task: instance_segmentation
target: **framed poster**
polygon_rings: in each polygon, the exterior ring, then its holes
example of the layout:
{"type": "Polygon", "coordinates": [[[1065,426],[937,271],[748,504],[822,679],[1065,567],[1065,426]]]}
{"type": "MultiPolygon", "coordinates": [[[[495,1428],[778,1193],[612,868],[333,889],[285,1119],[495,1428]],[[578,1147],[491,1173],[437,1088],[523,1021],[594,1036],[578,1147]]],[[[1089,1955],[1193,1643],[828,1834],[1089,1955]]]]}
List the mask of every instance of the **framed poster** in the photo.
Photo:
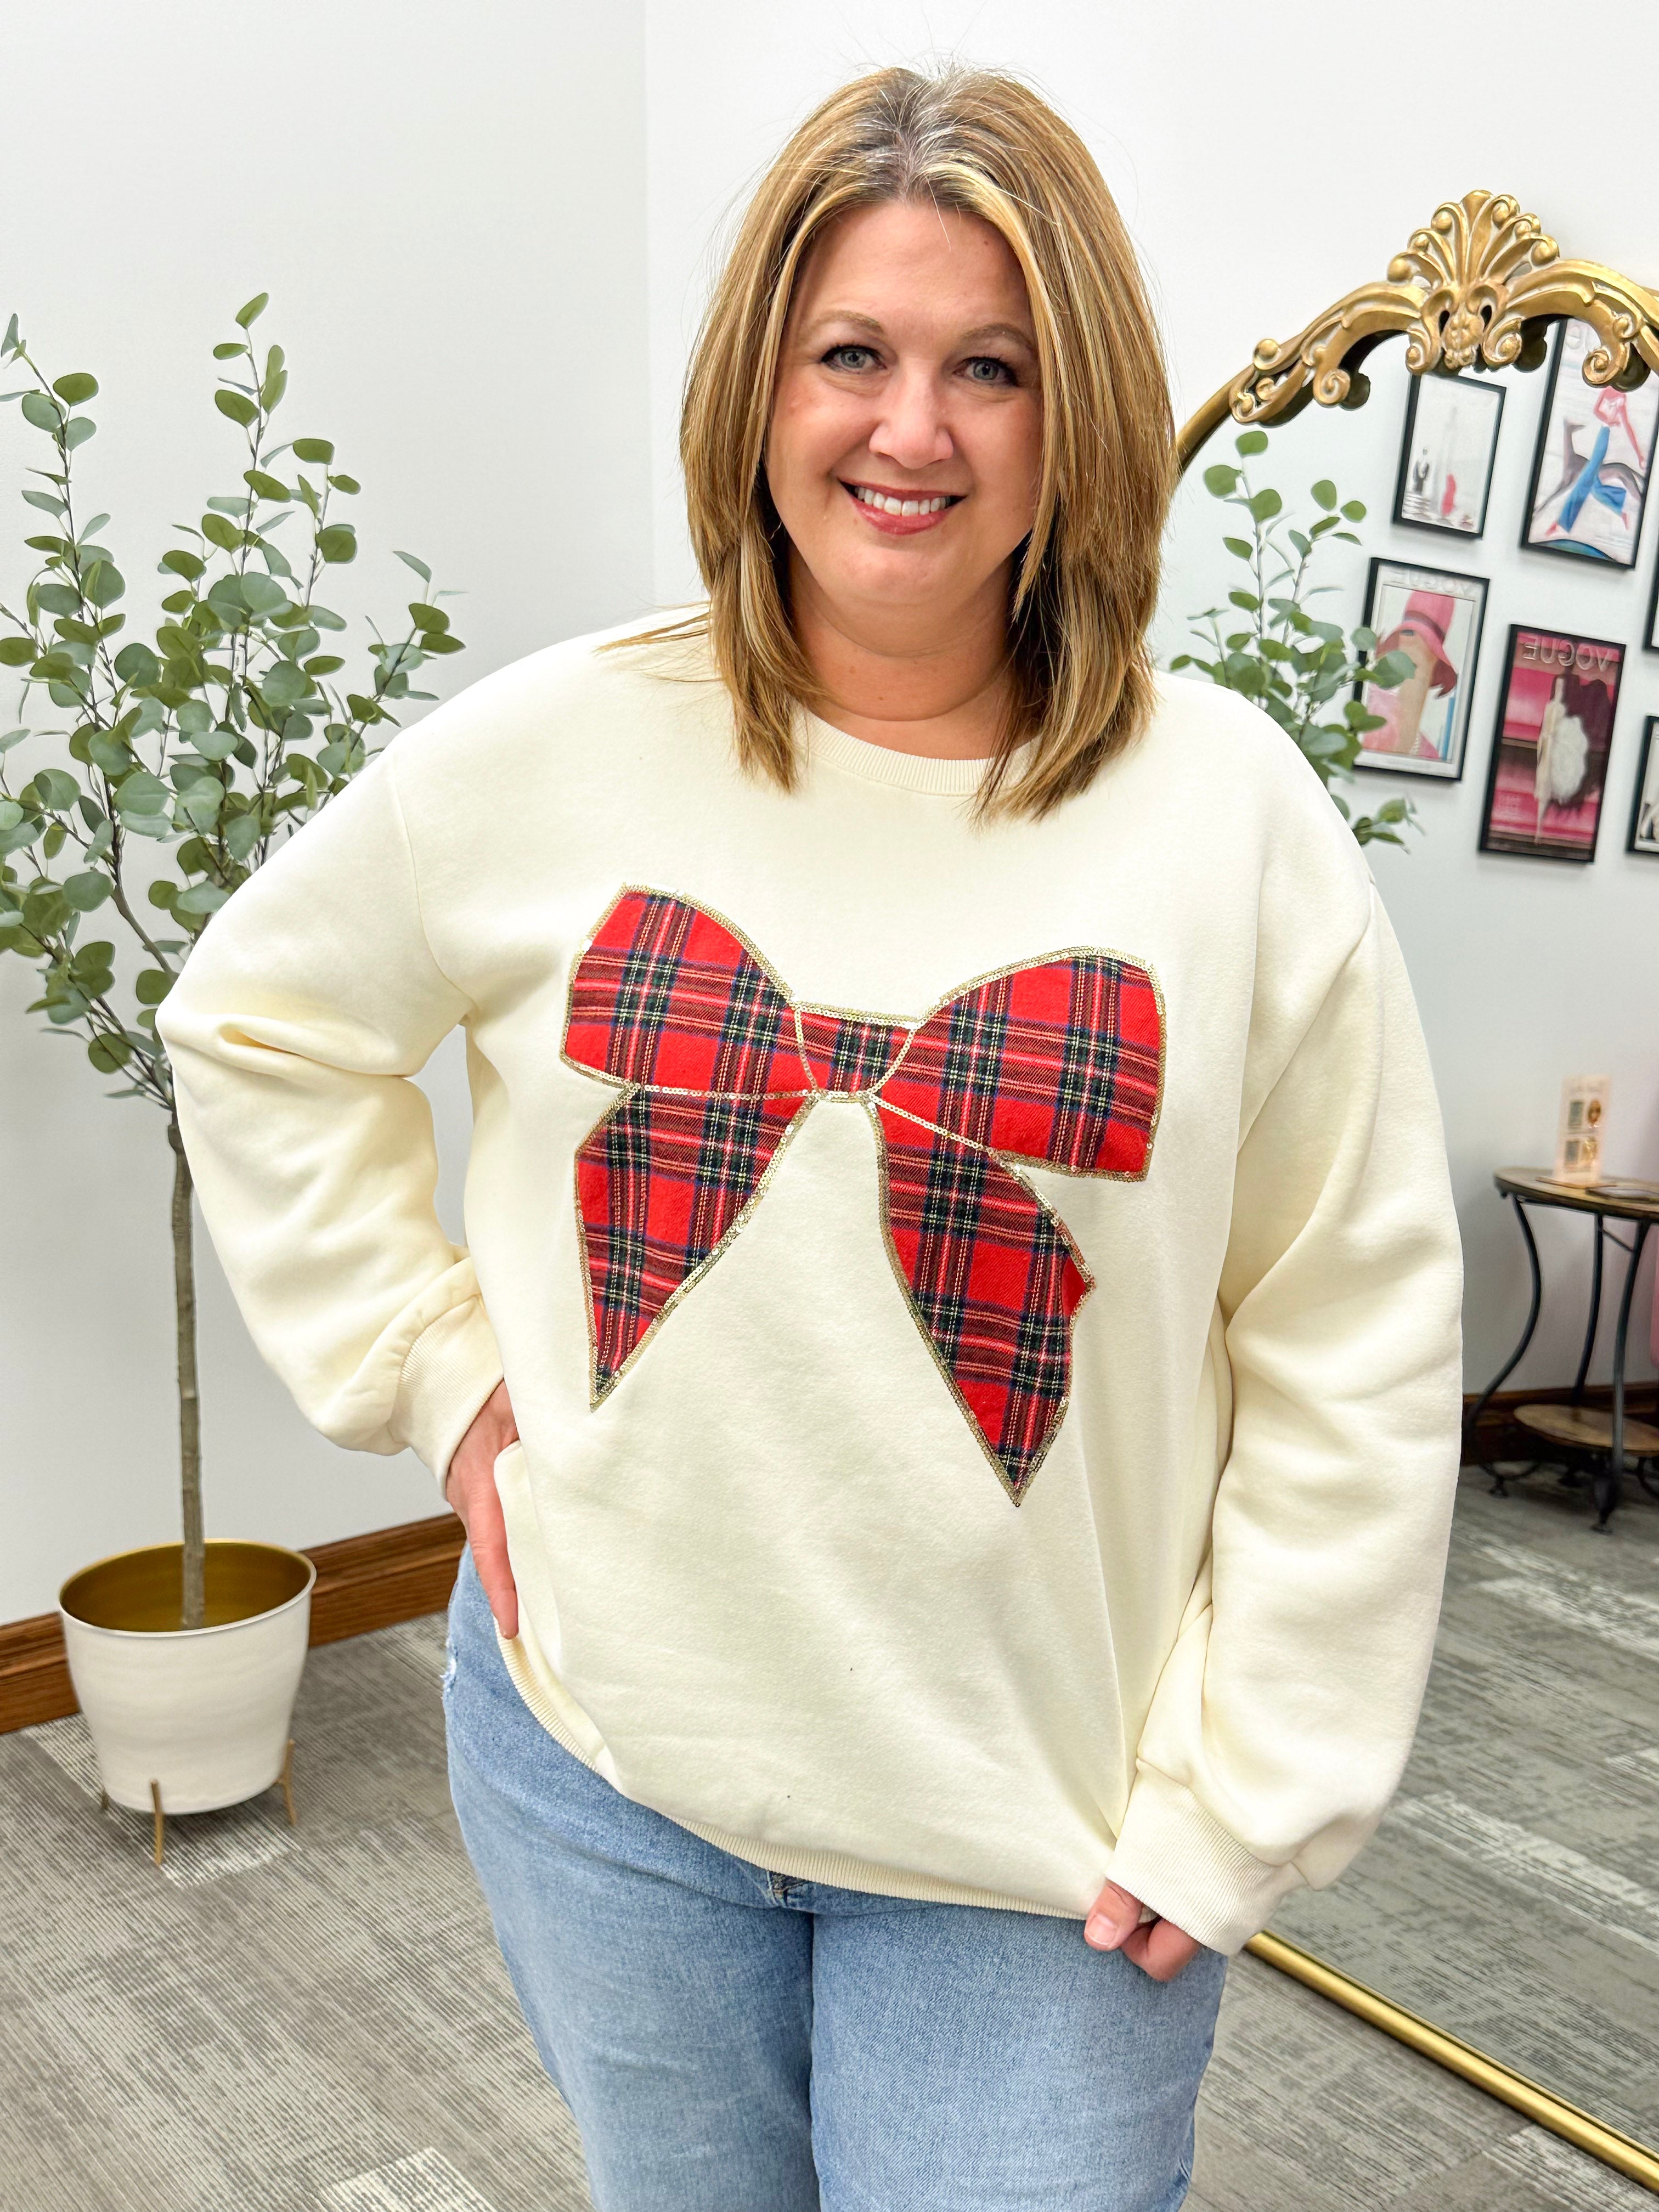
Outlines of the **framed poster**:
{"type": "Polygon", "coordinates": [[[1659,724],[1659,716],[1648,716],[1644,725],[1626,850],[1633,854],[1659,858],[1659,746],[1655,744],[1655,732],[1659,724]]]}
{"type": "Polygon", "coordinates": [[[1503,386],[1473,376],[1412,375],[1394,507],[1395,521],[1475,538],[1483,534],[1504,397],[1503,386]]]}
{"type": "Polygon", "coordinates": [[[1462,772],[1470,705],[1487,590],[1486,579],[1454,571],[1419,568],[1382,558],[1371,559],[1364,623],[1377,635],[1376,658],[1401,651],[1413,661],[1415,672],[1403,684],[1391,689],[1360,683],[1356,694],[1367,712],[1382,716],[1382,726],[1365,732],[1355,765],[1456,781],[1462,772]]]}
{"type": "Polygon", "coordinates": [[[1558,327],[1528,494],[1522,542],[1525,548],[1600,562],[1626,570],[1635,565],[1648,489],[1656,422],[1659,417],[1659,380],[1650,377],[1632,393],[1586,383],[1582,364],[1599,343],[1590,324],[1571,319],[1558,327]]]}
{"type": "Polygon", "coordinates": [[[1593,860],[1600,822],[1608,756],[1626,648],[1618,643],[1513,624],[1510,629],[1498,718],[1492,748],[1480,842],[1480,850],[1583,863],[1593,860]]]}

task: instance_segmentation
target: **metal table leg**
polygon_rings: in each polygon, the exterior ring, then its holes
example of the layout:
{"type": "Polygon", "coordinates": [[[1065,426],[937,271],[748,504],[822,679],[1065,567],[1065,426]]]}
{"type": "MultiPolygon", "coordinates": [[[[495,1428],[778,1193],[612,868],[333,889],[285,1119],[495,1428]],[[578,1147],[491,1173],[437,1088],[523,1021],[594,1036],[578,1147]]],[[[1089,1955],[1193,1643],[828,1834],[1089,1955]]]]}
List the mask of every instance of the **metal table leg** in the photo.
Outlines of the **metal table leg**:
{"type": "MultiPolygon", "coordinates": [[[[1535,1331],[1541,1308],[1541,1271],[1534,1238],[1521,1197],[1511,1192],[1510,1198],[1525,1243],[1531,1273],[1531,1293],[1529,1311],[1521,1338],[1507,1362],[1496,1374],[1466,1419],[1465,1434],[1472,1446],[1478,1424],[1488,1404],[1524,1356],[1535,1331]]],[[[1493,1470],[1496,1493],[1507,1496],[1504,1478],[1493,1470]]],[[[1584,1367],[1588,1368],[1589,1349],[1587,1346],[1584,1367]]]]}
{"type": "Polygon", "coordinates": [[[1605,1234],[1605,1217],[1597,1214],[1594,1221],[1593,1267],[1587,1328],[1579,1364],[1569,1402],[1576,1406],[1581,1403],[1597,1336],[1602,1291],[1605,1234]]]}
{"type": "Polygon", "coordinates": [[[1635,1223],[1619,1310],[1613,1352],[1611,1447],[1605,1468],[1598,1471],[1595,1480],[1595,1497],[1598,1510],[1597,1530],[1605,1530],[1620,1499],[1624,1467],[1625,1370],[1627,1334],[1636,1279],[1650,1223],[1642,1219],[1635,1223]]]}

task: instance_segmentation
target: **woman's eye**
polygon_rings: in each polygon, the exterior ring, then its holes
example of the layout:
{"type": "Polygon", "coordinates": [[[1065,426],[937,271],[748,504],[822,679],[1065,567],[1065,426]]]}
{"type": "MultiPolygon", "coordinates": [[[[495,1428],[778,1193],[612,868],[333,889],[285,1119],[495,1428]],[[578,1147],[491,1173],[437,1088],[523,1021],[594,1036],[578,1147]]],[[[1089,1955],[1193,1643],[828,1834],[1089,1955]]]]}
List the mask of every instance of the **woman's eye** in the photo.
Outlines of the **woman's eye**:
{"type": "Polygon", "coordinates": [[[823,358],[824,365],[855,371],[862,370],[877,361],[878,357],[872,349],[860,344],[848,343],[832,347],[823,358]]]}
{"type": "Polygon", "coordinates": [[[1003,384],[1012,386],[1018,380],[1010,364],[998,357],[979,356],[969,360],[964,366],[969,380],[988,385],[1003,384]]]}

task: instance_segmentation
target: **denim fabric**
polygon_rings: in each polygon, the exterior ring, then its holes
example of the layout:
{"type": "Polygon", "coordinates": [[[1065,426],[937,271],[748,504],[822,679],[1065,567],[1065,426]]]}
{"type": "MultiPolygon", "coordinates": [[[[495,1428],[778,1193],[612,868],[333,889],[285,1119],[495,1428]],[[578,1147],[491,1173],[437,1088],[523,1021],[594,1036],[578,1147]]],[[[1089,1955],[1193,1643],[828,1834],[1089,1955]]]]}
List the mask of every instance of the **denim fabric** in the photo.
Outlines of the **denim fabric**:
{"type": "Polygon", "coordinates": [[[1167,1985],[1085,1944],[1079,1921],[1007,1911],[894,1899],[781,1876],[731,1856],[618,1792],[551,1738],[522,1702],[503,1665],[469,1553],[452,1604],[445,1697],[453,1801],[516,1991],[543,2060],[581,2129],[596,2212],[1176,2212],[1188,2191],[1195,2098],[1211,2048],[1226,1961],[1207,1949],[1167,1985]]]}

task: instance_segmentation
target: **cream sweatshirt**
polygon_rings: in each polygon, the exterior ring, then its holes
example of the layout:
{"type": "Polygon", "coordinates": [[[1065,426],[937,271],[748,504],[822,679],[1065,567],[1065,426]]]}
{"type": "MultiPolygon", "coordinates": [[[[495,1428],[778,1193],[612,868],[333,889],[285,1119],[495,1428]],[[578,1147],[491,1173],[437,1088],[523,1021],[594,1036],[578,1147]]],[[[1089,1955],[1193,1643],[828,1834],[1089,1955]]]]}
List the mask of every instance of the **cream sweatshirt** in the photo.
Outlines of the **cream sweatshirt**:
{"type": "Polygon", "coordinates": [[[1330,1883],[1370,1834],[1402,1771],[1431,1653],[1458,1455],[1460,1261],[1437,1104],[1408,983],[1363,859],[1312,772],[1272,722],[1225,691],[1170,679],[1146,737],[1047,820],[973,821],[977,765],[890,752],[802,715],[806,771],[787,794],[736,769],[725,694],[706,663],[577,639],[481,681],[404,734],[216,915],[161,1015],[203,1212],[256,1341],[315,1425],[344,1446],[417,1452],[437,1474],[503,1373],[522,1437],[495,1465],[521,1612],[506,1662],[550,1734],[623,1791],[741,1856],[785,1873],[884,1893],[1083,1917],[1109,1877],[1211,1947],[1236,1950],[1296,1887],[1330,1883]],[[434,1129],[415,1074],[454,1026],[465,1028],[475,1120],[461,1251],[435,1220],[434,1129]]]}

